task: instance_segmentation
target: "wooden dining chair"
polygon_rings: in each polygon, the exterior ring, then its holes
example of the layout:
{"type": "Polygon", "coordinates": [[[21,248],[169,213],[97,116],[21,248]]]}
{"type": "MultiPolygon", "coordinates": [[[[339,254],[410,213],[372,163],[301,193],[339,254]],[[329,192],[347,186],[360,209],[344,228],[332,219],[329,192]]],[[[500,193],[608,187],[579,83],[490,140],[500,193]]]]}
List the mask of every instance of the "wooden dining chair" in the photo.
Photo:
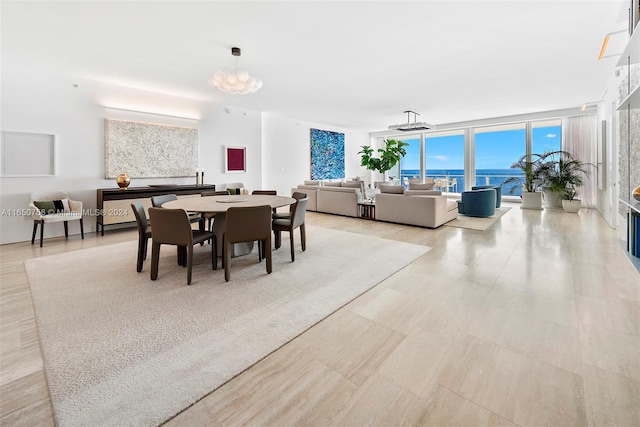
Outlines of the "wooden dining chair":
{"type": "Polygon", "coordinates": [[[296,228],[300,228],[301,243],[302,251],[306,250],[305,216],[308,200],[308,198],[299,199],[293,206],[292,215],[290,218],[281,218],[273,220],[272,227],[275,237],[275,248],[278,249],[281,245],[281,232],[284,231],[289,232],[290,238],[291,261],[295,262],[294,239],[294,231],[296,228]]]}
{"type": "MultiPolygon", "coordinates": [[[[165,203],[170,201],[179,200],[175,194],[167,194],[165,195],[154,196],[151,198],[152,206],[159,208],[165,203]]],[[[191,223],[198,223],[200,230],[205,230],[205,219],[198,213],[189,213],[188,217],[191,223]]]]}
{"type": "Polygon", "coordinates": [[[179,249],[179,253],[185,252],[182,259],[182,265],[187,267],[187,285],[190,285],[192,280],[193,248],[194,244],[201,244],[207,241],[211,241],[212,268],[217,270],[217,240],[215,232],[200,230],[193,230],[187,214],[184,210],[180,209],[156,208],[152,206],[149,210],[152,230],[152,255],[151,280],[156,280],[158,276],[160,249],[162,244],[174,245],[185,249],[179,249]]]}
{"type": "MultiPolygon", "coordinates": [[[[277,191],[275,190],[253,190],[251,194],[254,195],[277,195],[277,191]]],[[[277,210],[276,208],[272,208],[272,213],[275,214],[276,214],[277,210]]]]}
{"type": "Polygon", "coordinates": [[[143,206],[141,202],[133,202],[131,205],[136,221],[138,232],[138,241],[137,264],[137,272],[141,272],[143,267],[143,263],[147,256],[148,239],[151,238],[152,234],[151,227],[148,220],[143,206]]]}
{"type": "Polygon", "coordinates": [[[259,262],[266,257],[266,270],[269,275],[272,271],[271,225],[271,205],[263,205],[254,207],[230,207],[226,213],[226,217],[225,230],[222,237],[223,257],[223,264],[225,271],[225,281],[230,281],[230,275],[231,257],[233,250],[233,244],[236,243],[258,241],[258,254],[259,262]]]}
{"type": "MultiPolygon", "coordinates": [[[[290,205],[289,206],[289,211],[287,212],[278,212],[273,214],[273,219],[290,218],[291,218],[295,203],[290,205]]],[[[299,200],[307,197],[307,193],[299,192],[293,192],[292,197],[293,198],[297,201],[299,200]]]]}

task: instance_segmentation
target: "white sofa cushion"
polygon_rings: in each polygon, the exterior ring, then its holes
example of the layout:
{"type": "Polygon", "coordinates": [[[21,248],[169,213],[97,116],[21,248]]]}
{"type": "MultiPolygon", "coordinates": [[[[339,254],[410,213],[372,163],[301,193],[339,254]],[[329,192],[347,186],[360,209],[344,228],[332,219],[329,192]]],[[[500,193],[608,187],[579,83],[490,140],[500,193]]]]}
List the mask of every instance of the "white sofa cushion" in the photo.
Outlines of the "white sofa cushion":
{"type": "Polygon", "coordinates": [[[398,194],[402,194],[405,190],[404,186],[398,185],[393,185],[381,184],[380,186],[379,184],[380,192],[383,193],[398,194]]]}

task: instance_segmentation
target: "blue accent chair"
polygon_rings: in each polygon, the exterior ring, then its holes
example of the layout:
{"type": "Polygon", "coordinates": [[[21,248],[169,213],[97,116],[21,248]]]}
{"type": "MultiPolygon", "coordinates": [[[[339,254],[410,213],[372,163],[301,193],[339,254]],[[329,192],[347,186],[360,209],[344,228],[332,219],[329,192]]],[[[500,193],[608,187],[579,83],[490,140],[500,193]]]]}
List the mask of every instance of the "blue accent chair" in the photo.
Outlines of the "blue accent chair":
{"type": "Polygon", "coordinates": [[[472,187],[472,190],[476,190],[483,189],[492,188],[496,190],[496,208],[500,208],[502,195],[502,187],[500,186],[486,185],[482,186],[476,186],[472,187]]]}
{"type": "Polygon", "coordinates": [[[495,215],[496,203],[496,190],[493,188],[487,188],[483,189],[462,192],[462,200],[457,201],[459,214],[476,217],[487,217],[495,215]]]}

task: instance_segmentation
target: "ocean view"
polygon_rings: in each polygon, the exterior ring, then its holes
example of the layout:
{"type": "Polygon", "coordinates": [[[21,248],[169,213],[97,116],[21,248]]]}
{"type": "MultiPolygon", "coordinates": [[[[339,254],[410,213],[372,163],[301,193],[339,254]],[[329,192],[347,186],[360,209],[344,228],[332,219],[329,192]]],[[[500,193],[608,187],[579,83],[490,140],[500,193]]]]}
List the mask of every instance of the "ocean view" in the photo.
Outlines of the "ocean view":
{"type": "MultiPolygon", "coordinates": [[[[507,178],[518,176],[522,177],[524,173],[515,169],[478,169],[476,172],[476,181],[474,185],[502,185],[507,178]]],[[[460,192],[464,190],[465,186],[464,173],[464,169],[427,169],[424,174],[428,178],[441,179],[448,178],[450,182],[455,178],[457,181],[457,188],[450,188],[448,192],[460,192]]],[[[404,182],[404,178],[410,179],[419,177],[419,169],[401,169],[401,182],[404,182]]],[[[502,195],[509,195],[509,189],[513,186],[510,185],[502,190],[502,195]]],[[[521,189],[518,184],[513,196],[521,196],[521,189]]]]}

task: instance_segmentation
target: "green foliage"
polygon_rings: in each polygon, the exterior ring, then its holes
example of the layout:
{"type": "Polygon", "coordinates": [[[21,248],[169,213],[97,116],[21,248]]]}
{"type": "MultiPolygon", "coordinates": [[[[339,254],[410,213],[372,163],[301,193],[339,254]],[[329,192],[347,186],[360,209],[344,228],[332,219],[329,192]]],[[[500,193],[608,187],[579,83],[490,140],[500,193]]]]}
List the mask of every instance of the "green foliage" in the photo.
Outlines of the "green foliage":
{"type": "Polygon", "coordinates": [[[543,161],[543,165],[541,172],[542,185],[548,190],[556,192],[563,192],[570,187],[574,188],[583,185],[584,179],[590,175],[590,170],[587,168],[593,165],[575,159],[569,152],[559,150],[555,151],[546,152],[542,155],[543,161]]]}
{"type": "Polygon", "coordinates": [[[584,163],[574,158],[570,153],[560,150],[548,151],[542,154],[531,154],[530,158],[525,155],[521,156],[511,167],[513,169],[521,169],[524,173],[524,177],[511,177],[504,181],[503,186],[510,184],[516,184],[509,189],[509,194],[514,194],[519,184],[526,192],[533,192],[541,190],[543,187],[551,191],[562,192],[569,188],[573,188],[581,186],[584,182],[584,178],[590,175],[588,167],[593,166],[588,163],[584,163]]]}
{"type": "Polygon", "coordinates": [[[511,165],[511,169],[519,169],[524,172],[524,177],[517,176],[506,179],[502,185],[505,187],[510,184],[514,184],[508,189],[509,194],[514,194],[518,187],[522,187],[523,190],[527,192],[535,192],[539,190],[542,183],[541,176],[541,170],[543,166],[542,156],[538,154],[532,154],[530,158],[525,155],[521,156],[518,160],[511,165]]]}
{"type": "Polygon", "coordinates": [[[574,200],[578,199],[579,195],[578,191],[574,188],[570,187],[565,189],[561,195],[562,200],[574,200]]]}
{"type": "Polygon", "coordinates": [[[391,169],[406,155],[406,151],[403,147],[410,145],[402,141],[399,141],[390,139],[385,141],[385,147],[377,150],[379,157],[373,157],[374,151],[370,146],[361,146],[362,150],[357,154],[361,154],[361,166],[365,167],[368,170],[374,170],[383,173],[391,169]]]}

